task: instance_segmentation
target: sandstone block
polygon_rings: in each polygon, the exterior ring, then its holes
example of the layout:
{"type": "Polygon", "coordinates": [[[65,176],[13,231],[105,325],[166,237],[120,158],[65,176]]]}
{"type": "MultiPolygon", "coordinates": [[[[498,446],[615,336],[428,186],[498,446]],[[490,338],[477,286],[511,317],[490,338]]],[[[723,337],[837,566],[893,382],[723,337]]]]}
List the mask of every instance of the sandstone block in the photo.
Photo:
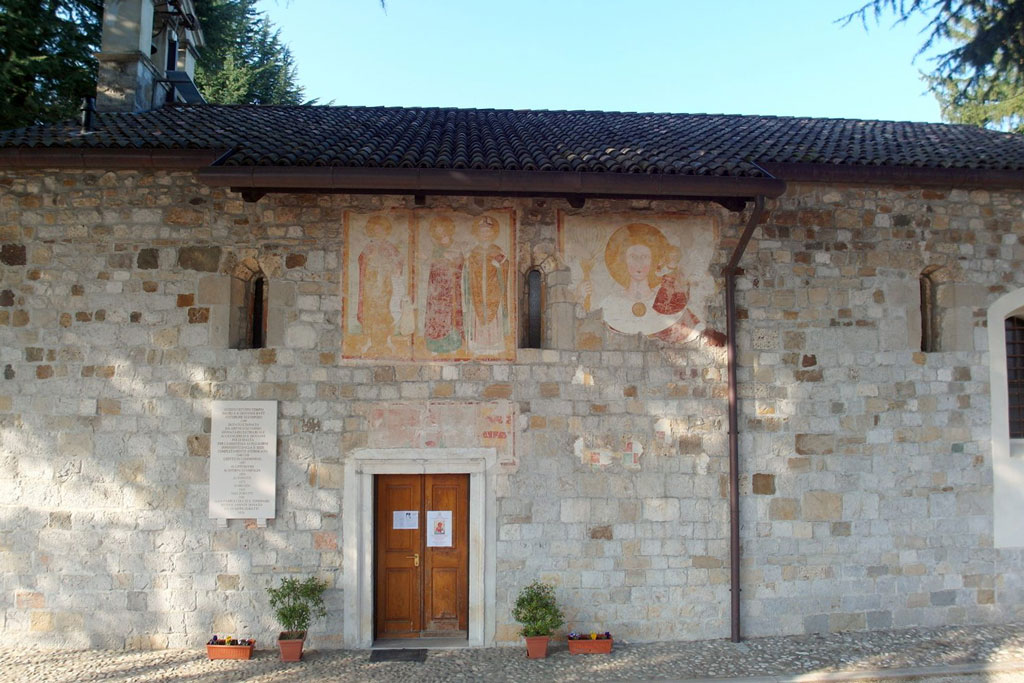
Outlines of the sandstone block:
{"type": "Polygon", "coordinates": [[[775,478],[774,474],[755,473],[752,479],[753,493],[760,495],[774,495],[776,490],[775,487],[775,478]]]}
{"type": "Polygon", "coordinates": [[[238,574],[219,574],[217,577],[217,589],[222,591],[233,590],[238,590],[240,578],[238,574]]]}
{"type": "Polygon", "coordinates": [[[803,519],[807,521],[839,521],[842,516],[842,502],[843,498],[841,494],[828,491],[807,491],[802,498],[803,519]]]}
{"type": "Polygon", "coordinates": [[[796,520],[799,516],[800,512],[799,503],[796,499],[790,498],[773,498],[769,504],[769,519],[777,521],[785,521],[796,520]]]}
{"type": "Polygon", "coordinates": [[[178,259],[178,266],[184,269],[206,272],[216,272],[219,267],[221,255],[221,247],[217,246],[205,247],[193,246],[195,247],[183,247],[179,250],[178,259]]]}
{"type": "Polygon", "coordinates": [[[801,455],[816,454],[832,454],[834,451],[835,437],[831,434],[814,434],[805,433],[796,435],[795,447],[796,453],[801,455]]]}

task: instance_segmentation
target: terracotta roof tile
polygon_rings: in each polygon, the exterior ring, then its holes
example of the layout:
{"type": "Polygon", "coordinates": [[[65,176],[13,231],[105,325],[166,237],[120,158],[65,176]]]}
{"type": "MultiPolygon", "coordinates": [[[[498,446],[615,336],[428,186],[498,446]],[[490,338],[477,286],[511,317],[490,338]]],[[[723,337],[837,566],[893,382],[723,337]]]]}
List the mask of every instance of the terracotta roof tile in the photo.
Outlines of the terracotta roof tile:
{"type": "Polygon", "coordinates": [[[1024,171],[1024,136],[944,124],[757,116],[428,108],[175,105],[144,113],[97,113],[94,131],[82,135],[75,123],[24,128],[0,133],[0,147],[63,148],[188,149],[230,150],[231,154],[220,163],[230,166],[339,166],[343,167],[562,171],[752,177],[768,175],[759,165],[780,163],[1024,171]]]}

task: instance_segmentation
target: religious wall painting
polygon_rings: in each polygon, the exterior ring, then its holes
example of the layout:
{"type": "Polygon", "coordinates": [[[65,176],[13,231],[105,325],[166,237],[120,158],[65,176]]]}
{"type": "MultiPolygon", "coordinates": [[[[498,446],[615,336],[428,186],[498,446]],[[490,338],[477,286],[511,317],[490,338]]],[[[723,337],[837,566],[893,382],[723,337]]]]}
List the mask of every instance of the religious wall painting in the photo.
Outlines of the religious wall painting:
{"type": "Polygon", "coordinates": [[[624,334],[641,334],[678,345],[696,339],[704,328],[706,302],[713,289],[709,268],[717,239],[717,221],[712,217],[665,213],[657,214],[615,214],[599,216],[580,216],[559,212],[559,249],[572,274],[573,291],[584,315],[599,310],[604,324],[613,331],[624,334]]]}
{"type": "Polygon", "coordinates": [[[420,316],[417,327],[414,352],[416,360],[514,360],[516,347],[515,246],[514,213],[510,210],[498,210],[475,216],[441,211],[417,211],[417,297],[420,316]]]}
{"type": "Polygon", "coordinates": [[[516,344],[516,309],[515,226],[513,210],[498,210],[476,215],[434,210],[395,211],[364,216],[347,212],[344,289],[345,329],[342,354],[347,358],[414,360],[514,360],[516,344]],[[377,216],[387,219],[392,228],[385,240],[379,235],[385,231],[377,216]],[[366,268],[371,266],[391,275],[391,283],[366,268]],[[366,302],[374,304],[375,315],[367,315],[366,302]],[[397,299],[392,290],[401,286],[404,297],[397,299]],[[390,297],[391,307],[383,307],[383,299],[390,297]],[[398,221],[404,226],[401,231],[393,229],[398,221]],[[396,264],[405,263],[404,272],[396,264]],[[367,287],[378,288],[368,294],[367,287]],[[360,225],[368,232],[360,234],[360,225]]]}
{"type": "Polygon", "coordinates": [[[491,402],[451,402],[439,401],[417,402],[383,402],[373,405],[368,416],[367,447],[375,448],[493,448],[497,456],[497,461],[504,471],[514,471],[518,465],[514,445],[514,428],[515,406],[511,401],[500,400],[491,402]]]}
{"type": "Polygon", "coordinates": [[[344,218],[343,331],[342,356],[349,358],[390,359],[410,359],[415,321],[412,260],[414,231],[413,212],[396,210],[365,215],[347,211],[344,218]]]}

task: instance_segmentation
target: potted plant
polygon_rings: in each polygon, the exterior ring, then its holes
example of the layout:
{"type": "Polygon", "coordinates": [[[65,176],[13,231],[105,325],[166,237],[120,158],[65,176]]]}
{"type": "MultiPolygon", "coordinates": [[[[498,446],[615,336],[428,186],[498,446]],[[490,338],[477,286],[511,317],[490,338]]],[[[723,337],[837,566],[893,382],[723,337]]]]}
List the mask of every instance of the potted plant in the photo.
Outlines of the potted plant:
{"type": "Polygon", "coordinates": [[[526,638],[527,654],[528,658],[544,658],[547,654],[547,647],[551,634],[564,623],[563,615],[556,602],[553,585],[535,581],[521,590],[512,612],[513,618],[522,625],[521,634],[526,638]]]}
{"type": "Polygon", "coordinates": [[[282,661],[300,661],[302,654],[303,642],[312,619],[327,616],[322,595],[328,586],[326,582],[312,577],[301,581],[294,578],[283,578],[279,587],[268,586],[269,601],[282,628],[278,641],[282,661]]]}
{"type": "Polygon", "coordinates": [[[609,632],[599,633],[595,632],[587,633],[580,633],[573,631],[568,636],[568,645],[570,654],[574,655],[579,654],[607,654],[611,652],[613,641],[611,634],[609,632]]]}
{"type": "Polygon", "coordinates": [[[237,639],[230,636],[223,638],[214,635],[206,644],[209,659],[243,659],[247,660],[251,658],[255,645],[255,641],[251,639],[237,639]]]}

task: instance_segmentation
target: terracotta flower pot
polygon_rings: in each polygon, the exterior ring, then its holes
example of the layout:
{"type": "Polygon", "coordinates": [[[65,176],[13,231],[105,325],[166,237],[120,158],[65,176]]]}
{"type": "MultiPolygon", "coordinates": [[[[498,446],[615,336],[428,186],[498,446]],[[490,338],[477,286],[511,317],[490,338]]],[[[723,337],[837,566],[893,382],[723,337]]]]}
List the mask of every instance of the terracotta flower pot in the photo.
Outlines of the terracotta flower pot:
{"type": "Polygon", "coordinates": [[[209,660],[220,659],[242,659],[246,660],[251,659],[255,644],[251,645],[220,645],[206,644],[209,660]]]}
{"type": "Polygon", "coordinates": [[[296,662],[301,660],[304,640],[304,633],[302,638],[295,639],[290,637],[284,638],[292,634],[281,633],[278,640],[281,661],[285,661],[296,662]]]}
{"type": "Polygon", "coordinates": [[[568,646],[570,654],[574,655],[579,654],[609,654],[612,648],[613,639],[609,638],[601,639],[572,639],[568,640],[568,646]]]}
{"type": "Polygon", "coordinates": [[[542,658],[546,658],[548,645],[550,639],[549,636],[534,636],[526,638],[527,657],[533,659],[542,658]]]}

